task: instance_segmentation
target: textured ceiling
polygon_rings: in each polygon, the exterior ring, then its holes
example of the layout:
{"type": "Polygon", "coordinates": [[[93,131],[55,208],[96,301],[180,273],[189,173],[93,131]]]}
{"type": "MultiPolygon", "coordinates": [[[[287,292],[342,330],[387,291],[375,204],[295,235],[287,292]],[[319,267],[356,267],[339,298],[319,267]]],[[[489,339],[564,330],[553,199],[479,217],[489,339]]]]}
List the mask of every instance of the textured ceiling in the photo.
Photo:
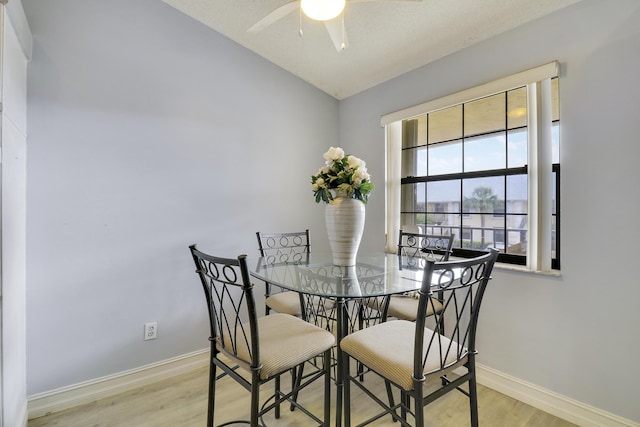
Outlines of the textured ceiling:
{"type": "Polygon", "coordinates": [[[163,1],[338,99],[345,98],[471,45],[563,8],[581,0],[424,0],[420,1],[382,0],[347,0],[344,21],[349,46],[345,50],[337,51],[323,23],[299,16],[298,8],[255,34],[246,30],[267,15],[291,0],[163,0],[163,1]],[[298,35],[302,25],[303,36],[298,35]]]}

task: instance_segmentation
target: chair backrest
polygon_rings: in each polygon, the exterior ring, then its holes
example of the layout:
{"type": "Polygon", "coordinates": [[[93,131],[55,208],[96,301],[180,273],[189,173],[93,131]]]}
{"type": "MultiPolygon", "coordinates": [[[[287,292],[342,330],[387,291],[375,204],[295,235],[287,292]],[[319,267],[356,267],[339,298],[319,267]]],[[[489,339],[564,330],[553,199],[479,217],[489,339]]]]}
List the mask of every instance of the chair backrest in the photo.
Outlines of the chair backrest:
{"type": "Polygon", "coordinates": [[[397,254],[406,257],[420,257],[434,261],[447,261],[449,258],[454,238],[454,235],[432,235],[409,232],[404,232],[400,229],[397,254]]]}
{"type": "Polygon", "coordinates": [[[420,292],[416,325],[414,365],[414,378],[421,378],[427,366],[427,372],[439,372],[463,363],[475,354],[475,338],[479,312],[482,299],[498,254],[497,250],[493,249],[488,253],[475,258],[456,261],[435,262],[427,260],[424,269],[424,273],[420,292]],[[427,320],[428,305],[431,305],[432,318],[435,323],[435,327],[425,330],[427,320]],[[434,293],[442,294],[442,311],[436,311],[434,293]],[[447,323],[447,333],[443,334],[445,318],[447,323]]]}
{"type": "Polygon", "coordinates": [[[310,246],[309,229],[304,231],[281,233],[266,233],[256,232],[259,248],[260,256],[266,258],[266,262],[270,264],[276,263],[302,261],[304,254],[310,253],[310,246]]]}
{"type": "Polygon", "coordinates": [[[209,255],[197,250],[194,244],[190,248],[196,268],[196,272],[200,278],[205,295],[209,314],[211,334],[212,350],[222,351],[250,369],[257,369],[260,365],[260,359],[256,309],[254,296],[246,261],[246,255],[241,255],[237,258],[222,258],[209,255]]]}

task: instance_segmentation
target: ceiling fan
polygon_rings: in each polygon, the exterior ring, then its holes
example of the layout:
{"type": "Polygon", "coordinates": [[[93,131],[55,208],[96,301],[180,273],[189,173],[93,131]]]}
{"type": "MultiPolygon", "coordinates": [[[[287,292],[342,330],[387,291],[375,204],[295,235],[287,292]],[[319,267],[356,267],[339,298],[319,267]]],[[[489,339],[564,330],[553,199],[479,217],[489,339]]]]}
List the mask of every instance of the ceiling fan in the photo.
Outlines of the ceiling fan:
{"type": "Polygon", "coordinates": [[[302,16],[303,14],[312,19],[323,22],[332,41],[337,51],[342,51],[348,47],[348,43],[344,23],[344,11],[346,3],[383,2],[390,2],[405,1],[420,2],[423,0],[291,0],[272,11],[248,29],[248,33],[256,33],[260,31],[295,11],[298,10],[300,15],[300,21],[299,34],[302,38],[302,16]],[[336,19],[339,15],[343,19],[336,19]]]}

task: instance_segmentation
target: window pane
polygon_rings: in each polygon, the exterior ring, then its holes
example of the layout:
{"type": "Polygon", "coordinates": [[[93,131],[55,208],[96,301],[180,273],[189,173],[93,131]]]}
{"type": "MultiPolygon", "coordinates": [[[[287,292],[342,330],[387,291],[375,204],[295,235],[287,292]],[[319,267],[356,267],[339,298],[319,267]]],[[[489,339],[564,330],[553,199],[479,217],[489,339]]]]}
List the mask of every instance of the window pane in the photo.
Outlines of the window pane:
{"type": "MultiPolygon", "coordinates": [[[[448,226],[447,219],[448,216],[444,213],[438,212],[430,212],[426,214],[425,221],[426,226],[448,226]]],[[[427,210],[434,207],[428,205],[427,210]]]]}
{"type": "Polygon", "coordinates": [[[435,235],[454,235],[454,241],[452,247],[460,247],[459,242],[459,237],[461,234],[460,228],[447,225],[428,224],[424,226],[423,232],[426,234],[435,235]]]}
{"type": "Polygon", "coordinates": [[[508,215],[506,219],[507,221],[507,245],[506,252],[511,254],[526,255],[527,243],[527,215],[508,215]]]}
{"type": "Polygon", "coordinates": [[[401,212],[423,212],[425,204],[425,183],[416,183],[412,184],[401,184],[401,212]]]}
{"type": "Polygon", "coordinates": [[[557,189],[557,180],[556,182],[557,177],[557,173],[553,171],[552,176],[552,215],[556,215],[557,211],[556,205],[557,203],[556,197],[557,189]]]}
{"type": "Polygon", "coordinates": [[[409,120],[404,120],[402,123],[402,149],[415,147],[417,144],[417,129],[418,125],[417,120],[413,119],[409,120]]]}
{"type": "Polygon", "coordinates": [[[461,193],[460,180],[453,180],[449,181],[441,181],[429,182],[427,185],[427,214],[426,229],[429,234],[452,234],[460,237],[459,224],[460,226],[460,205],[461,193]]]}
{"type": "Polygon", "coordinates": [[[413,227],[418,227],[419,230],[422,231],[421,227],[422,227],[424,223],[425,213],[405,213],[401,215],[401,227],[405,230],[413,229],[413,227]]]}
{"type": "Polygon", "coordinates": [[[552,105],[552,119],[553,123],[552,128],[552,163],[559,163],[559,95],[558,78],[551,79],[552,105]]]}
{"type": "Polygon", "coordinates": [[[553,123],[551,131],[552,131],[552,163],[559,163],[559,124],[560,123],[557,122],[553,123]]]}
{"type": "Polygon", "coordinates": [[[446,210],[446,212],[460,212],[460,208],[459,203],[461,199],[461,193],[460,180],[451,180],[447,181],[439,181],[429,182],[427,188],[427,196],[430,203],[447,203],[451,208],[446,210]]]}
{"type": "Polygon", "coordinates": [[[443,174],[458,173],[462,172],[462,142],[458,140],[453,142],[445,143],[434,145],[429,145],[428,152],[429,152],[428,165],[428,175],[431,176],[443,174]]]}
{"type": "Polygon", "coordinates": [[[503,132],[498,134],[492,134],[468,138],[464,142],[464,172],[484,170],[499,169],[506,168],[506,160],[505,137],[503,132]]]}
{"type": "Polygon", "coordinates": [[[552,237],[551,241],[552,247],[552,259],[557,259],[557,237],[556,239],[557,233],[557,220],[556,216],[552,216],[552,237]]]}
{"type": "Polygon", "coordinates": [[[458,139],[462,138],[462,105],[458,105],[446,109],[430,113],[428,119],[428,144],[430,144],[458,139]]]}
{"type": "Polygon", "coordinates": [[[528,131],[525,127],[525,129],[512,130],[507,133],[508,143],[508,151],[507,155],[508,159],[507,164],[509,168],[526,166],[528,159],[528,155],[527,151],[528,141],[528,131]]]}
{"type": "Polygon", "coordinates": [[[527,175],[514,175],[507,177],[507,189],[506,196],[507,200],[506,211],[508,213],[526,213],[528,209],[528,194],[527,175]]]}
{"type": "MultiPolygon", "coordinates": [[[[482,214],[473,214],[468,216],[463,217],[462,224],[464,229],[468,230],[467,235],[470,233],[470,237],[463,247],[471,249],[486,249],[486,248],[494,245],[494,229],[493,225],[496,220],[492,219],[492,215],[482,214]]],[[[498,220],[501,224],[498,228],[502,227],[502,220],[498,220]]]]}
{"type": "MultiPolygon", "coordinates": [[[[559,137],[560,132],[559,117],[559,82],[558,78],[554,78],[551,80],[552,102],[552,118],[553,122],[552,129],[552,163],[556,164],[560,164],[559,137]]],[[[551,242],[552,246],[551,251],[551,256],[552,260],[558,260],[557,237],[558,218],[557,215],[558,211],[557,204],[557,172],[553,172],[553,179],[552,202],[552,231],[551,242]]]]}
{"type": "Polygon", "coordinates": [[[402,171],[401,176],[402,178],[416,176],[416,158],[417,154],[415,149],[405,149],[407,150],[402,150],[401,155],[402,171]]]}
{"type": "Polygon", "coordinates": [[[558,78],[552,78],[551,81],[552,101],[551,99],[552,105],[552,121],[559,121],[559,95],[558,78]]]}
{"type": "Polygon", "coordinates": [[[492,132],[506,129],[505,99],[506,93],[500,93],[495,95],[484,98],[464,104],[464,136],[471,136],[483,133],[492,132]]]}
{"type": "Polygon", "coordinates": [[[527,126],[527,94],[526,87],[512,90],[507,92],[507,128],[510,129],[527,126]]]}
{"type": "Polygon", "coordinates": [[[416,118],[415,120],[417,124],[416,145],[427,145],[427,115],[423,115],[416,118]]]}
{"type": "Polygon", "coordinates": [[[472,236],[471,229],[467,228],[462,228],[462,231],[461,236],[462,242],[461,247],[466,248],[470,247],[470,244],[472,236]]]}
{"type": "Polygon", "coordinates": [[[402,150],[402,178],[420,176],[427,176],[427,151],[426,146],[423,146],[409,149],[402,150]]]}
{"type": "Polygon", "coordinates": [[[504,177],[488,177],[482,178],[467,179],[463,180],[463,212],[468,213],[500,213],[499,207],[504,205],[504,196],[505,192],[504,185],[504,177]]]}

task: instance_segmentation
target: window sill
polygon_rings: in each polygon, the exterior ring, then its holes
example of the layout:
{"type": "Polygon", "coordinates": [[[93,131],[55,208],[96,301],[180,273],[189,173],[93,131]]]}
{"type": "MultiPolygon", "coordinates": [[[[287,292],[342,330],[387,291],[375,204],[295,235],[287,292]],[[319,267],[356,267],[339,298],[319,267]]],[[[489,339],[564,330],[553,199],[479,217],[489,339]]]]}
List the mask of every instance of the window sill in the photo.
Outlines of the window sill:
{"type": "Polygon", "coordinates": [[[510,271],[525,273],[546,276],[557,277],[561,277],[561,271],[557,270],[538,271],[529,269],[525,266],[516,265],[503,263],[496,263],[494,266],[496,269],[510,271]]]}
{"type": "MultiPolygon", "coordinates": [[[[537,270],[539,271],[529,269],[525,266],[505,263],[496,262],[494,265],[495,270],[496,269],[523,273],[530,274],[539,275],[553,277],[561,277],[561,270],[553,270],[545,271],[537,270]]],[[[453,256],[448,259],[451,260],[462,260],[466,258],[454,257],[453,256]]]]}

